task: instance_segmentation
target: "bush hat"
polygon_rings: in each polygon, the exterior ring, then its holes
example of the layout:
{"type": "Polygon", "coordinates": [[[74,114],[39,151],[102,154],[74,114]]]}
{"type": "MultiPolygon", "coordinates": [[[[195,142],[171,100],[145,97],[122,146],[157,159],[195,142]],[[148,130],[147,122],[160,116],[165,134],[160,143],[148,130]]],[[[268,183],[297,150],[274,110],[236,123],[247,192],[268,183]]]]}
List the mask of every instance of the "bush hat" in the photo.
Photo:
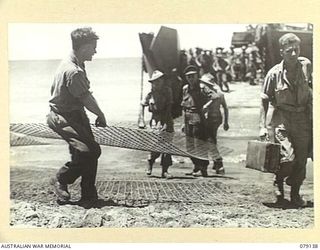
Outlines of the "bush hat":
{"type": "Polygon", "coordinates": [[[157,70],[155,70],[152,74],[151,78],[147,81],[152,82],[164,76],[164,75],[161,71],[157,70]]]}
{"type": "Polygon", "coordinates": [[[196,67],[192,65],[190,65],[186,67],[184,71],[184,75],[186,75],[197,74],[198,72],[196,67]]]}

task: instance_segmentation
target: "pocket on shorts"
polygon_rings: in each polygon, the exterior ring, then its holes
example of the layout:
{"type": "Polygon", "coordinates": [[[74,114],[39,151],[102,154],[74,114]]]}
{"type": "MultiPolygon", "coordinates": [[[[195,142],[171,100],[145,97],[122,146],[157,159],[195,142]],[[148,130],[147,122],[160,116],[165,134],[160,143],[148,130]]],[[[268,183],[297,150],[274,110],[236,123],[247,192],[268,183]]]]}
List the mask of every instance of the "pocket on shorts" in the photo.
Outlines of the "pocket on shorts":
{"type": "Polygon", "coordinates": [[[62,128],[69,125],[66,119],[62,116],[52,111],[47,115],[47,124],[48,124],[50,128],[58,127],[62,128]]]}

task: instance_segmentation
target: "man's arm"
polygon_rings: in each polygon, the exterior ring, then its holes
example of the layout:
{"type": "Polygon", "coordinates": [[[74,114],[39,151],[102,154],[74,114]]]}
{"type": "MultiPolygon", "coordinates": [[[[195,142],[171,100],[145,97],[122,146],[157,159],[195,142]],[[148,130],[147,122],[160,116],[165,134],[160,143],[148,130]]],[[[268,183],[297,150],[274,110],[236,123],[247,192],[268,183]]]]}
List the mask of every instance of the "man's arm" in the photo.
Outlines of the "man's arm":
{"type": "Polygon", "coordinates": [[[226,129],[226,132],[229,128],[228,120],[229,116],[229,113],[226,101],[225,100],[224,95],[222,96],[222,100],[221,104],[223,108],[224,112],[224,122],[223,127],[225,131],[226,129]]]}
{"type": "Polygon", "coordinates": [[[72,75],[71,79],[67,82],[67,87],[69,91],[74,97],[78,98],[83,105],[91,112],[98,116],[95,123],[97,127],[98,126],[105,127],[106,125],[106,119],[97,102],[89,90],[89,86],[88,81],[84,75],[84,74],[80,72],[77,72],[72,75]]]}
{"type": "Polygon", "coordinates": [[[138,127],[142,129],[146,127],[144,116],[145,107],[148,106],[149,106],[149,104],[151,97],[151,93],[150,91],[140,103],[140,107],[138,121],[138,127]]]}
{"type": "Polygon", "coordinates": [[[174,124],[172,114],[173,98],[173,94],[171,89],[169,87],[167,94],[166,106],[165,111],[165,131],[168,132],[173,132],[174,130],[174,124]]]}
{"type": "Polygon", "coordinates": [[[80,99],[84,106],[91,112],[96,115],[97,115],[96,123],[96,127],[97,126],[105,127],[107,124],[106,125],[106,120],[104,114],[101,110],[97,102],[91,93],[88,93],[88,94],[81,98],[80,99]]]}
{"type": "Polygon", "coordinates": [[[144,118],[144,112],[145,106],[141,104],[140,103],[140,107],[138,121],[138,127],[141,128],[141,129],[146,127],[145,121],[144,118]]]}
{"type": "Polygon", "coordinates": [[[260,108],[260,119],[259,126],[260,128],[259,137],[266,137],[268,135],[268,131],[266,127],[266,115],[268,111],[268,102],[270,102],[266,99],[261,99],[260,108]]]}
{"type": "Polygon", "coordinates": [[[260,118],[259,124],[260,130],[259,135],[261,138],[266,137],[268,137],[268,133],[266,121],[267,116],[272,117],[274,109],[273,108],[269,110],[269,102],[271,101],[270,97],[274,96],[275,83],[274,78],[271,73],[268,73],[265,79],[264,83],[260,97],[261,97],[260,108],[260,118]]]}
{"type": "Polygon", "coordinates": [[[261,98],[260,107],[260,122],[259,127],[262,128],[266,128],[266,115],[268,111],[268,106],[269,102],[268,99],[265,99],[261,98]]]}

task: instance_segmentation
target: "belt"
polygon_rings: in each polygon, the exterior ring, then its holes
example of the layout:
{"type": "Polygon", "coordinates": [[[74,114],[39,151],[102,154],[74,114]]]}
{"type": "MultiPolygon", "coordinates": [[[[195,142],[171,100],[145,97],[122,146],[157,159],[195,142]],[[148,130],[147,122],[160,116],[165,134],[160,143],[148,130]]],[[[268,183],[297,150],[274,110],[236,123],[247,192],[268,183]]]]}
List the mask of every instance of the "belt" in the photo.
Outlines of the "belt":
{"type": "Polygon", "coordinates": [[[185,112],[194,113],[199,113],[197,109],[193,108],[185,108],[185,110],[184,108],[185,112]]]}
{"type": "Polygon", "coordinates": [[[55,113],[62,115],[66,115],[77,112],[80,113],[84,113],[84,109],[80,110],[74,110],[65,112],[61,112],[56,108],[52,106],[50,106],[50,110],[54,112],[55,113]]]}

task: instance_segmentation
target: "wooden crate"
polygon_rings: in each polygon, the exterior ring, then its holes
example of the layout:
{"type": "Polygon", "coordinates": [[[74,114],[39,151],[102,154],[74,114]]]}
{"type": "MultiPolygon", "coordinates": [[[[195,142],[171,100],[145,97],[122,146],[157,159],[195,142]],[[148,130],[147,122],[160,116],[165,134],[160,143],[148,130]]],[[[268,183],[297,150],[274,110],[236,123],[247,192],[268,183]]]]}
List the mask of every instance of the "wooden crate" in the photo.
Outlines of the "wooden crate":
{"type": "Polygon", "coordinates": [[[269,142],[264,142],[253,140],[252,140],[248,142],[248,145],[246,159],[246,167],[249,168],[258,170],[264,172],[274,173],[279,167],[280,157],[280,144],[273,143],[269,142]]]}

